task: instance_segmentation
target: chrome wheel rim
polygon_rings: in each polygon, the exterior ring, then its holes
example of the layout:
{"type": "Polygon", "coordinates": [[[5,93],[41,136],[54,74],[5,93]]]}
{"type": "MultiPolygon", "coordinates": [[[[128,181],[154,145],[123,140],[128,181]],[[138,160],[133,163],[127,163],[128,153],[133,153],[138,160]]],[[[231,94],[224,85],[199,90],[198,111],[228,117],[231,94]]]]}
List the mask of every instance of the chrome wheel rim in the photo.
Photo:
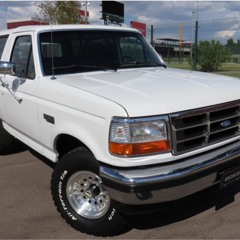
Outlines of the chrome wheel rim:
{"type": "Polygon", "coordinates": [[[78,214],[83,217],[90,219],[96,219],[100,218],[105,215],[109,208],[110,204],[110,199],[107,193],[102,184],[101,178],[97,175],[92,172],[86,171],[77,172],[70,177],[67,183],[66,190],[67,197],[69,202],[71,206],[76,212],[78,214]]]}

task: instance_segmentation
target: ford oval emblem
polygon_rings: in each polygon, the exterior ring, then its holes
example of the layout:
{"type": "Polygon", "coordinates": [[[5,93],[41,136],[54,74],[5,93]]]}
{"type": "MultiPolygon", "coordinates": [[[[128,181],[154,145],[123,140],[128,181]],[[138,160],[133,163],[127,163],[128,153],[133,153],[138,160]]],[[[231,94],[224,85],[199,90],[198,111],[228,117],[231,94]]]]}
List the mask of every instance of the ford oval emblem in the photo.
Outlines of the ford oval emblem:
{"type": "Polygon", "coordinates": [[[220,124],[222,128],[226,128],[230,126],[231,125],[231,121],[230,120],[226,120],[220,123],[220,124]]]}

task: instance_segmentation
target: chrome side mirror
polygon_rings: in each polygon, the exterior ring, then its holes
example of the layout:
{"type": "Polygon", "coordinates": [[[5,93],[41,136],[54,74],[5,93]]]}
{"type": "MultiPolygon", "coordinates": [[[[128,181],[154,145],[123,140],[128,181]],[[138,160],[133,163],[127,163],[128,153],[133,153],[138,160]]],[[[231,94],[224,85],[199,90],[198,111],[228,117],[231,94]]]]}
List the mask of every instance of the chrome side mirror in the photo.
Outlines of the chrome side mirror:
{"type": "MultiPolygon", "coordinates": [[[[23,78],[18,78],[14,79],[12,85],[12,89],[9,88],[9,84],[5,83],[0,75],[0,83],[2,83],[2,86],[6,88],[11,95],[12,95],[14,99],[18,101],[19,105],[22,101],[22,99],[16,96],[15,97],[15,93],[20,85],[21,85],[27,80],[23,78]]],[[[11,62],[0,61],[0,74],[5,75],[14,75],[14,72],[15,64],[11,62]]]]}
{"type": "Polygon", "coordinates": [[[0,61],[0,74],[7,75],[5,74],[11,75],[15,74],[14,73],[15,64],[11,62],[0,61]]]}

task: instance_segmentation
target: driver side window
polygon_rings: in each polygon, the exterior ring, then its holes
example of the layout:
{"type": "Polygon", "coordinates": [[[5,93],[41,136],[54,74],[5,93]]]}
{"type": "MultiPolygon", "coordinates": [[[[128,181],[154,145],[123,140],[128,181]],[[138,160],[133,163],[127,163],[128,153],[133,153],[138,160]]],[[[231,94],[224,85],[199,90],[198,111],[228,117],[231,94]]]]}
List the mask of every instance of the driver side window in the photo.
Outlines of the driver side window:
{"type": "Polygon", "coordinates": [[[35,70],[32,52],[32,45],[31,36],[23,36],[16,38],[16,39],[11,57],[10,61],[14,63],[15,63],[15,72],[16,76],[20,77],[24,77],[30,79],[34,79],[35,77],[35,70]]]}

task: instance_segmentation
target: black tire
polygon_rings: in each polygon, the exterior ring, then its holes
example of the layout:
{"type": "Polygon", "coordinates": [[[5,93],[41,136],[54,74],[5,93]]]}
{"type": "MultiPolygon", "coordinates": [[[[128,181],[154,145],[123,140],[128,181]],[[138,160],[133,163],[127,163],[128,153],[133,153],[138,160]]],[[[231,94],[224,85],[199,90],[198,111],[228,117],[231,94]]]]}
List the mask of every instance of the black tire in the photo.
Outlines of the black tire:
{"type": "Polygon", "coordinates": [[[13,145],[14,139],[14,137],[6,131],[3,127],[2,121],[0,119],[0,154],[2,154],[9,150],[9,148],[13,145]]]}
{"type": "Polygon", "coordinates": [[[52,175],[51,187],[53,200],[58,210],[66,221],[68,223],[74,228],[85,233],[97,236],[113,236],[123,227],[126,221],[124,217],[118,213],[116,204],[109,197],[103,185],[99,176],[99,167],[97,162],[93,155],[87,150],[85,148],[79,147],[63,157],[56,165],[52,175]]]}

